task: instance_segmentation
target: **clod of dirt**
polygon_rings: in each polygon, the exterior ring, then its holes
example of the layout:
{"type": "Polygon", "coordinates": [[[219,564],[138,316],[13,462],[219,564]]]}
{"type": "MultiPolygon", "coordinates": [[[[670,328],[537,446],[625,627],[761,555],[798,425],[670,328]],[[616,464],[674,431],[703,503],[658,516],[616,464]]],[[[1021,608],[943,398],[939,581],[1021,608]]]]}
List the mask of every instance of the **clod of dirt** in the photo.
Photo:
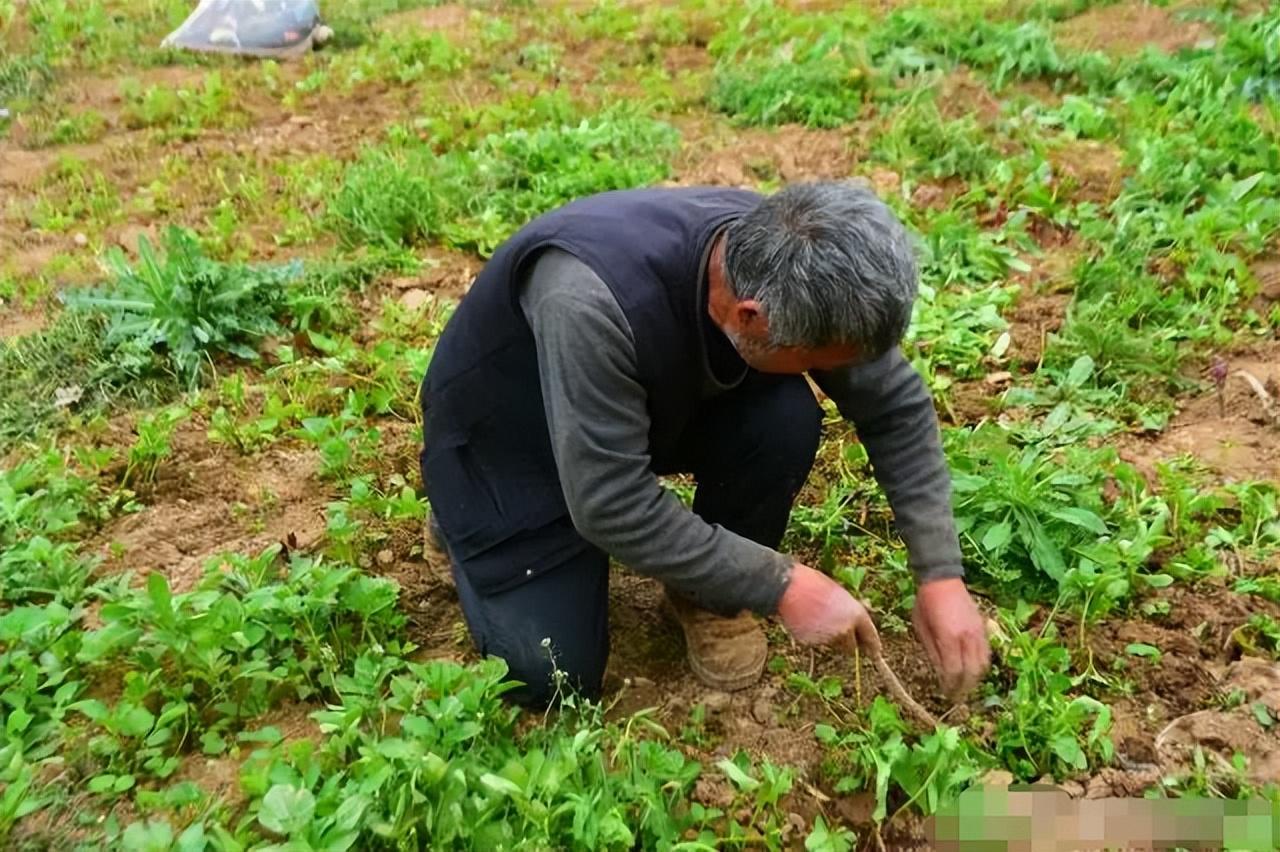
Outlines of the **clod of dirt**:
{"type": "Polygon", "coordinates": [[[706,141],[686,149],[677,165],[677,185],[696,185],[754,186],[764,179],[780,178],[785,181],[846,178],[852,171],[854,160],[850,137],[840,130],[820,130],[788,125],[769,131],[754,129],[725,128],[723,138],[706,141]]]}
{"type": "Polygon", "coordinates": [[[1056,173],[1069,181],[1073,188],[1072,194],[1076,201],[1106,204],[1114,200],[1121,190],[1124,174],[1122,162],[1124,153],[1115,145],[1093,140],[1073,140],[1050,152],[1049,157],[1056,173]]]}
{"type": "Polygon", "coordinates": [[[730,706],[732,699],[730,695],[724,692],[718,691],[712,691],[705,694],[702,701],[708,713],[717,714],[722,712],[730,706]]]}
{"type": "Polygon", "coordinates": [[[433,297],[428,291],[421,289],[416,288],[407,290],[401,295],[400,300],[405,309],[411,312],[416,312],[432,301],[433,297]]]}
{"type": "Polygon", "coordinates": [[[726,780],[720,777],[703,774],[697,779],[693,792],[693,798],[702,804],[722,810],[732,805],[735,797],[732,789],[726,780]]]}
{"type": "Polygon", "coordinates": [[[911,197],[912,206],[919,209],[932,209],[941,205],[945,198],[946,192],[944,188],[935,184],[923,183],[914,190],[911,197]]]}
{"type": "Polygon", "coordinates": [[[1261,704],[1274,714],[1280,711],[1280,665],[1246,657],[1229,667],[1223,681],[1223,689],[1242,691],[1245,696],[1244,704],[1229,710],[1203,710],[1180,717],[1168,725],[1156,738],[1155,747],[1162,769],[1186,772],[1190,766],[1197,746],[1207,755],[1217,755],[1227,767],[1238,752],[1248,757],[1247,777],[1254,784],[1280,783],[1280,740],[1263,728],[1255,713],[1254,704],[1261,704]]]}
{"type": "Polygon", "coordinates": [[[886,169],[875,169],[868,175],[868,181],[876,193],[883,197],[895,196],[900,193],[902,184],[901,177],[896,172],[886,169]]]}
{"type": "Polygon", "coordinates": [[[1141,797],[1145,791],[1159,782],[1161,775],[1159,767],[1130,770],[1120,768],[1106,767],[1088,781],[1084,795],[1085,799],[1099,799],[1117,797],[1141,797]]]}

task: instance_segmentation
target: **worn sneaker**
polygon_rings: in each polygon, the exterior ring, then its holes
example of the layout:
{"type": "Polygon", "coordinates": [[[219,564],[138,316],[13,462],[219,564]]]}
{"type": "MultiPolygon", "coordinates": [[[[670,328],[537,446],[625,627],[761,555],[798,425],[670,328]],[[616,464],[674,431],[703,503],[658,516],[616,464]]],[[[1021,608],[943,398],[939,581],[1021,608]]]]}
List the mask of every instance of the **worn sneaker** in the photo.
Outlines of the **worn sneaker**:
{"type": "Polygon", "coordinates": [[[767,658],[767,640],[763,630],[753,616],[747,612],[728,618],[719,616],[698,607],[667,589],[666,605],[684,632],[690,667],[701,682],[714,689],[725,691],[740,690],[755,684],[761,677],[767,658]]]}

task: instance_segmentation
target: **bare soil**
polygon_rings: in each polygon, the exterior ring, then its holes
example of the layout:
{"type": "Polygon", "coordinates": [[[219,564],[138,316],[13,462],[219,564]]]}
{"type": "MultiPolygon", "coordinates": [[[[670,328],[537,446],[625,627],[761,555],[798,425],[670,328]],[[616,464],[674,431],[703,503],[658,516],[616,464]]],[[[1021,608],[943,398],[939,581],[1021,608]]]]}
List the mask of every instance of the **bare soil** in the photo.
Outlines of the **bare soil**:
{"type": "Polygon", "coordinates": [[[414,29],[430,32],[438,32],[456,42],[467,34],[472,12],[463,4],[449,3],[442,5],[408,10],[386,16],[378,21],[374,28],[379,32],[390,33],[401,33],[414,29]]]}
{"type": "Polygon", "coordinates": [[[1217,393],[1209,390],[1184,402],[1179,412],[1163,432],[1150,437],[1131,437],[1121,442],[1121,457],[1151,475],[1157,463],[1189,453],[1228,481],[1280,480],[1280,428],[1268,419],[1258,396],[1237,373],[1247,371],[1265,384],[1270,382],[1272,387],[1280,386],[1280,341],[1274,340],[1227,357],[1230,369],[1221,406],[1217,393]]]}
{"type": "Polygon", "coordinates": [[[682,126],[687,142],[675,166],[675,183],[681,185],[709,185],[752,186],[763,180],[792,181],[847,178],[852,174],[855,160],[850,137],[845,131],[813,129],[792,125],[774,129],[734,128],[725,123],[712,123],[708,127],[687,123],[682,126]]]}
{"type": "Polygon", "coordinates": [[[1058,25],[1056,35],[1064,45],[1074,49],[1089,50],[1094,49],[1117,55],[1135,53],[1150,45],[1169,53],[1194,46],[1211,35],[1211,31],[1199,22],[1181,20],[1177,15],[1177,8],[1186,7],[1185,2],[1172,8],[1159,6],[1133,0],[1121,3],[1099,5],[1058,25]]]}
{"type": "Polygon", "coordinates": [[[239,457],[233,450],[210,444],[203,434],[208,426],[195,417],[176,430],[174,457],[162,463],[155,486],[138,486],[144,507],[111,523],[85,545],[87,550],[102,555],[106,571],[164,572],[175,594],[193,590],[204,575],[206,564],[221,554],[233,552],[256,554],[272,544],[291,542],[293,547],[305,551],[315,546],[325,531],[325,505],[334,498],[327,487],[316,479],[317,457],[311,450],[269,448],[257,456],[239,457]]]}
{"type": "Polygon", "coordinates": [[[1119,195],[1124,175],[1122,167],[1123,154],[1115,145],[1093,140],[1078,140],[1065,144],[1050,151],[1048,157],[1056,170],[1060,180],[1065,179],[1072,197],[1079,202],[1091,202],[1104,207],[1119,195]]]}
{"type": "Polygon", "coordinates": [[[986,84],[965,67],[946,74],[938,85],[937,101],[942,115],[948,119],[959,119],[971,116],[977,118],[982,124],[989,125],[1001,116],[1003,101],[990,91],[986,84]]]}
{"type": "Polygon", "coordinates": [[[20,337],[38,332],[45,327],[47,319],[43,311],[28,311],[0,303],[0,342],[9,339],[20,337]]]}

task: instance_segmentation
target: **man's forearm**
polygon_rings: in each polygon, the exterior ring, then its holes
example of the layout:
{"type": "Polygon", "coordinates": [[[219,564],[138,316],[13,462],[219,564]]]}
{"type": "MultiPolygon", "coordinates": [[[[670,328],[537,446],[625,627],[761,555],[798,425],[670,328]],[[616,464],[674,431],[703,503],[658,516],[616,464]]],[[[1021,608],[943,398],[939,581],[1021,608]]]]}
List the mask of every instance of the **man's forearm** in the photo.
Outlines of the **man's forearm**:
{"type": "Polygon", "coordinates": [[[657,578],[706,608],[730,613],[745,609],[769,614],[777,607],[791,562],[785,556],[695,516],[653,475],[648,449],[649,422],[644,391],[635,377],[635,349],[624,315],[606,286],[590,268],[563,252],[550,251],[537,260],[520,300],[536,339],[544,404],[562,488],[576,528],[584,538],[637,572],[657,578]]]}
{"type": "Polygon", "coordinates": [[[907,546],[911,565],[918,582],[963,575],[960,547],[952,514],[950,473],[942,450],[936,414],[930,394],[916,370],[896,350],[873,364],[814,377],[846,418],[853,422],[870,460],[877,480],[888,496],[900,534],[907,546]]]}

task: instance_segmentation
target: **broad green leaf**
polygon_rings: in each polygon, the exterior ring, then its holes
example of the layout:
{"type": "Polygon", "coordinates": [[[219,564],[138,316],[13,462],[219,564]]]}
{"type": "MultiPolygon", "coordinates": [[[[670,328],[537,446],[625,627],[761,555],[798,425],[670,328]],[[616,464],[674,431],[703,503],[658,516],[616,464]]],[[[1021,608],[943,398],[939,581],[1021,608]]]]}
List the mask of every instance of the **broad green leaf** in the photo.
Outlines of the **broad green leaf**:
{"type": "Polygon", "coordinates": [[[1133,656],[1149,658],[1157,658],[1161,657],[1162,653],[1158,647],[1145,643],[1131,643],[1126,646],[1125,652],[1133,656]]]}
{"type": "Polygon", "coordinates": [[[366,797],[359,795],[352,795],[345,798],[333,816],[333,824],[335,829],[344,832],[351,832],[357,829],[369,803],[366,797]]]}
{"type": "Polygon", "coordinates": [[[1061,583],[1066,573],[1066,566],[1060,550],[1035,518],[1022,512],[1019,534],[1027,545],[1033,562],[1039,569],[1056,582],[1061,583]]]}
{"type": "Polygon", "coordinates": [[[805,841],[805,852],[849,852],[856,841],[856,835],[846,829],[829,830],[822,816],[815,816],[814,827],[805,841]]]}
{"type": "Polygon", "coordinates": [[[90,779],[87,785],[90,792],[99,794],[111,791],[114,787],[117,780],[117,776],[112,774],[102,774],[94,777],[90,779]]]}
{"type": "Polygon", "coordinates": [[[157,613],[159,622],[166,627],[172,627],[174,623],[172,604],[172,594],[166,577],[157,571],[148,575],[147,584],[148,595],[157,613]]]}
{"type": "Polygon", "coordinates": [[[142,631],[119,622],[108,624],[100,630],[91,631],[84,634],[76,659],[81,662],[96,662],[108,658],[117,652],[134,644],[141,635],[142,631]]]}
{"type": "Polygon", "coordinates": [[[999,336],[990,351],[990,356],[996,359],[1000,359],[1006,354],[1010,347],[1012,339],[1010,333],[1006,331],[999,336]]]}
{"type": "Polygon", "coordinates": [[[1087,382],[1093,373],[1095,364],[1092,358],[1087,355],[1082,355],[1072,364],[1065,381],[1066,386],[1073,388],[1080,388],[1087,382]]]}
{"type": "Polygon", "coordinates": [[[151,730],[155,721],[154,715],[144,707],[134,705],[126,707],[123,713],[119,713],[120,708],[117,708],[118,718],[114,727],[122,734],[133,737],[145,737],[151,730]]]}
{"type": "Polygon", "coordinates": [[[15,708],[10,712],[5,724],[6,731],[12,736],[18,735],[27,729],[34,717],[20,706],[15,708]]]}
{"type": "Polygon", "coordinates": [[[177,841],[177,852],[204,852],[208,842],[202,823],[197,822],[190,825],[179,837],[177,841]]]}
{"type": "Polygon", "coordinates": [[[1083,751],[1074,737],[1069,735],[1062,735],[1053,739],[1050,745],[1054,753],[1066,764],[1077,769],[1086,769],[1087,761],[1083,751]]]}
{"type": "Polygon", "coordinates": [[[982,548],[990,552],[997,551],[1005,547],[1012,539],[1013,531],[1011,523],[1006,519],[990,527],[984,535],[981,541],[982,548]]]}
{"type": "Polygon", "coordinates": [[[283,735],[277,727],[273,726],[265,726],[259,729],[251,731],[245,731],[237,734],[237,740],[242,742],[261,743],[272,745],[279,743],[283,740],[283,735]]]}
{"type": "Polygon", "coordinates": [[[169,852],[173,843],[173,832],[171,827],[166,821],[149,821],[145,823],[136,822],[129,825],[125,830],[121,838],[121,848],[127,852],[169,852]]]}
{"type": "Polygon", "coordinates": [[[485,773],[480,776],[480,782],[492,791],[499,794],[516,798],[524,798],[524,791],[516,783],[493,773],[485,773]]]}
{"type": "Polygon", "coordinates": [[[760,786],[760,782],[749,775],[731,760],[726,758],[719,761],[716,765],[739,790],[747,792],[753,791],[760,786]]]}
{"type": "Polygon", "coordinates": [[[200,738],[203,753],[207,755],[219,755],[226,751],[227,747],[227,742],[218,732],[210,730],[205,732],[200,738]]]}
{"type": "Polygon", "coordinates": [[[1262,180],[1266,176],[1266,172],[1258,172],[1254,174],[1235,182],[1231,190],[1230,196],[1232,201],[1236,202],[1240,201],[1252,191],[1262,180]]]}
{"type": "Polygon", "coordinates": [[[1093,532],[1099,535],[1107,535],[1109,530],[1106,524],[1098,515],[1091,511],[1080,507],[1066,507],[1052,511],[1051,515],[1058,519],[1093,532]]]}
{"type": "Polygon", "coordinates": [[[308,790],[284,784],[275,784],[264,796],[258,816],[258,821],[268,830],[280,835],[289,836],[304,831],[314,815],[315,801],[313,794],[308,790]]]}

